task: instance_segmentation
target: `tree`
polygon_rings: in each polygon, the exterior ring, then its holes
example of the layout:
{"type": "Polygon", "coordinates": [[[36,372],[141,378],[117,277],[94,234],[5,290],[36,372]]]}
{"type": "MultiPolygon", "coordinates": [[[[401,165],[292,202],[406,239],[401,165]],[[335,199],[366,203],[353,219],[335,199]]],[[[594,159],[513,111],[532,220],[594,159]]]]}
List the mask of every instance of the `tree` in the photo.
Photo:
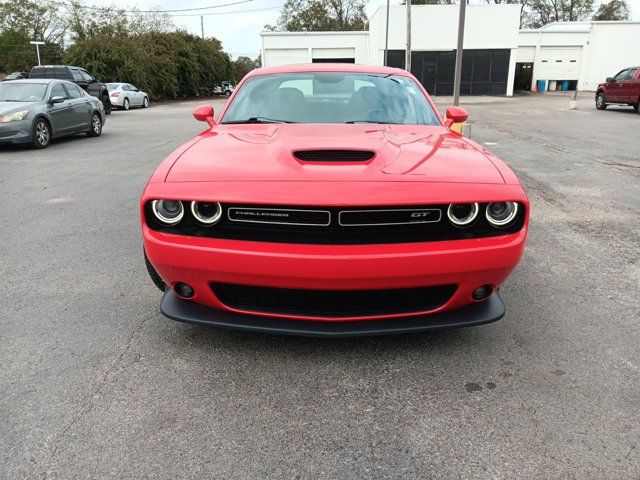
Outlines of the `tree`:
{"type": "Polygon", "coordinates": [[[555,22],[562,22],[586,20],[590,19],[594,8],[594,0],[531,0],[525,14],[523,25],[529,28],[539,28],[547,24],[555,22]]]}
{"type": "Polygon", "coordinates": [[[359,31],[367,29],[368,21],[365,10],[366,0],[287,0],[283,6],[277,24],[273,26],[265,25],[266,30],[287,31],[359,31]]]}
{"type": "Polygon", "coordinates": [[[601,4],[593,17],[593,20],[598,21],[615,21],[630,20],[630,15],[629,8],[627,2],[624,0],[611,0],[610,2],[601,4]]]}
{"type": "Polygon", "coordinates": [[[252,60],[251,58],[244,56],[239,56],[234,62],[234,67],[235,75],[234,73],[235,84],[239,83],[246,74],[258,67],[258,60],[252,60]]]}
{"type": "Polygon", "coordinates": [[[10,31],[17,32],[33,40],[43,41],[63,45],[66,32],[66,21],[63,10],[59,7],[59,2],[52,0],[40,0],[36,1],[24,0],[12,0],[7,2],[0,3],[0,32],[10,31]]]}

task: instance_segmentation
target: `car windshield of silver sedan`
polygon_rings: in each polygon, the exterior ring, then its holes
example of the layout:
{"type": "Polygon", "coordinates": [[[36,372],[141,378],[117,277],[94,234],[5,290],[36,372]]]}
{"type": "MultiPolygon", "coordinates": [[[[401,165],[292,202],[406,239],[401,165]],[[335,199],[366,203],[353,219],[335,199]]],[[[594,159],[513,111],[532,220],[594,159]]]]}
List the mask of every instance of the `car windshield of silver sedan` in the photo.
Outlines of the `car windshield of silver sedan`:
{"type": "Polygon", "coordinates": [[[238,91],[222,120],[221,124],[266,123],[315,123],[346,124],[368,123],[420,125],[440,125],[438,118],[422,91],[411,78],[397,75],[358,73],[324,72],[258,75],[249,78],[238,91]]]}
{"type": "Polygon", "coordinates": [[[21,102],[35,102],[43,100],[46,92],[47,86],[46,84],[29,83],[18,83],[4,82],[0,84],[0,101],[21,102]]]}

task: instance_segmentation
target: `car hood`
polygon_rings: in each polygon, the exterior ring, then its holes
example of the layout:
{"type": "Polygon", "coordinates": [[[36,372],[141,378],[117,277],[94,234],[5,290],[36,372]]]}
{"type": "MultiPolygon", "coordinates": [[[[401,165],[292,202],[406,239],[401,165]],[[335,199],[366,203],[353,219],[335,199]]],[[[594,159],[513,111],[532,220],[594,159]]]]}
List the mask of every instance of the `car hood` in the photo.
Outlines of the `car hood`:
{"type": "Polygon", "coordinates": [[[4,101],[0,101],[0,115],[3,115],[25,110],[31,109],[35,104],[34,102],[20,102],[4,101]]]}
{"type": "Polygon", "coordinates": [[[166,178],[166,182],[223,181],[352,181],[407,181],[505,184],[501,174],[491,161],[477,148],[442,126],[336,125],[261,124],[257,125],[218,125],[211,131],[203,134],[172,166],[166,178]],[[375,156],[372,160],[357,163],[339,162],[307,162],[298,160],[293,153],[301,150],[365,150],[374,152],[375,156]]]}

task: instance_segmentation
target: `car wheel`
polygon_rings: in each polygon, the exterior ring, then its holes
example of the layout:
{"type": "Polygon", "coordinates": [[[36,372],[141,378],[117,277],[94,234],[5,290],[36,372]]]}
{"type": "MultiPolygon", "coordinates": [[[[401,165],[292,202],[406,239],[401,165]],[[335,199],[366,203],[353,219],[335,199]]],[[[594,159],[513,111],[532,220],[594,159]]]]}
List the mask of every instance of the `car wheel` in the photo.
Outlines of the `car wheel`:
{"type": "Polygon", "coordinates": [[[129,110],[130,106],[130,102],[129,102],[128,98],[125,98],[123,102],[123,108],[125,111],[129,110]]]}
{"type": "Polygon", "coordinates": [[[232,92],[230,90],[226,90],[225,92],[225,96],[228,97],[230,96],[232,92]]]}
{"type": "Polygon", "coordinates": [[[145,264],[149,275],[154,284],[163,292],[166,290],[167,285],[158,274],[153,266],[150,262],[146,254],[146,251],[143,251],[144,255],[145,264]]]}
{"type": "Polygon", "coordinates": [[[639,103],[636,103],[633,107],[636,112],[640,113],[640,98],[638,102],[639,103]]]}
{"type": "Polygon", "coordinates": [[[87,133],[89,137],[97,137],[101,135],[102,131],[102,120],[100,116],[97,112],[94,112],[93,116],[92,114],[90,129],[87,133]]]}
{"type": "Polygon", "coordinates": [[[108,96],[104,94],[101,98],[101,102],[103,105],[105,112],[105,114],[109,115],[112,111],[112,105],[108,96]]]}
{"type": "Polygon", "coordinates": [[[599,93],[596,98],[596,108],[599,110],[603,110],[607,108],[607,106],[604,93],[599,93]]]}
{"type": "Polygon", "coordinates": [[[142,107],[144,108],[148,108],[149,104],[149,100],[148,97],[144,97],[142,107]]]}
{"type": "Polygon", "coordinates": [[[35,148],[42,149],[48,147],[50,143],[51,139],[51,130],[49,125],[47,121],[42,118],[40,118],[35,121],[33,128],[33,135],[32,144],[35,148]]]}

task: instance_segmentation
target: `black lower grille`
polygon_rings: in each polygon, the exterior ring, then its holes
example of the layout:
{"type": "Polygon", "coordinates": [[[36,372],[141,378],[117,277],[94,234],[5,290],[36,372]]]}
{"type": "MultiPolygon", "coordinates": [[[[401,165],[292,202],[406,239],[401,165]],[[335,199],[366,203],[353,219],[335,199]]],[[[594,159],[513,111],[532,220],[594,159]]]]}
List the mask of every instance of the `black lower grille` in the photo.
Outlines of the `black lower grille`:
{"type": "Polygon", "coordinates": [[[219,300],[228,307],[240,310],[276,314],[286,314],[315,317],[349,317],[415,313],[432,310],[442,306],[450,299],[457,287],[453,285],[449,285],[396,289],[376,290],[340,290],[336,291],[320,290],[288,289],[216,283],[212,283],[211,288],[219,300]]]}

